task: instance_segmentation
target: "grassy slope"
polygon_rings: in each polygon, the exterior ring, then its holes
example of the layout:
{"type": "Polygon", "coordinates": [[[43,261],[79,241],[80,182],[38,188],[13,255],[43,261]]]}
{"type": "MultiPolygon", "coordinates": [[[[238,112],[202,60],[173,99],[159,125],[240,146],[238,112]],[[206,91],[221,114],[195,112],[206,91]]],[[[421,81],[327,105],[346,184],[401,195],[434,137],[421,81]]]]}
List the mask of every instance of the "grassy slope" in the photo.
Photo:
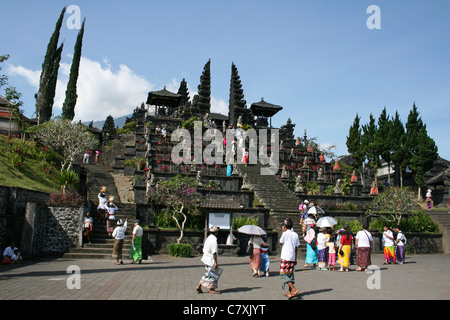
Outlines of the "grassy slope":
{"type": "MultiPolygon", "coordinates": [[[[0,136],[0,185],[14,187],[18,187],[30,190],[45,192],[50,193],[60,190],[59,185],[55,178],[56,169],[52,168],[50,164],[43,159],[42,155],[37,152],[35,154],[25,153],[24,158],[23,165],[18,167],[13,165],[11,162],[9,154],[10,149],[8,139],[4,136],[0,136]]],[[[27,143],[29,149],[34,149],[35,147],[33,143],[27,143]]]]}

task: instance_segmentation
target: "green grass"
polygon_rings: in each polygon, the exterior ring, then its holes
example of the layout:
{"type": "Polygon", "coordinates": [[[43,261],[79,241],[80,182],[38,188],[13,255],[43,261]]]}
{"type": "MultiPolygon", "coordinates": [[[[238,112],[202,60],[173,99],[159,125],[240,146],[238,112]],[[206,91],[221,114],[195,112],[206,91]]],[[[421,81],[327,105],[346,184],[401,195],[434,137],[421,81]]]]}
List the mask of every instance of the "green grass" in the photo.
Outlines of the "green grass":
{"type": "Polygon", "coordinates": [[[45,151],[38,147],[32,142],[21,143],[20,139],[14,139],[10,140],[5,136],[0,136],[0,186],[17,187],[30,190],[50,193],[59,191],[60,187],[56,179],[56,174],[59,170],[55,166],[57,162],[57,155],[52,151],[45,151]]]}

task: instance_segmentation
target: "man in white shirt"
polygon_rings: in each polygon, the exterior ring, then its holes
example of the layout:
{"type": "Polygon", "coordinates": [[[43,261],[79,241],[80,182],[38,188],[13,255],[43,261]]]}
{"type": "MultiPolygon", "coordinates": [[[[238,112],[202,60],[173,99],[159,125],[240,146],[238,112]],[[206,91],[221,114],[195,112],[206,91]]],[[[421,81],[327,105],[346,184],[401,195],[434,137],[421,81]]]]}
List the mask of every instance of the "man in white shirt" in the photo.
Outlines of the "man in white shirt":
{"type": "Polygon", "coordinates": [[[203,248],[203,255],[201,260],[205,265],[205,273],[201,279],[196,289],[199,294],[203,292],[201,288],[202,286],[207,288],[210,290],[210,294],[220,294],[220,292],[216,290],[218,287],[218,279],[210,275],[210,269],[218,269],[218,248],[217,237],[219,233],[219,226],[214,226],[210,228],[210,233],[211,233],[205,241],[203,248]]]}
{"type": "Polygon", "coordinates": [[[294,284],[295,282],[294,272],[297,261],[298,246],[300,245],[298,234],[292,230],[293,226],[293,221],[289,218],[285,218],[285,224],[282,229],[283,233],[280,239],[280,245],[282,245],[281,254],[280,273],[282,281],[282,287],[284,290],[287,284],[289,288],[289,292],[284,295],[291,299],[299,295],[299,290],[295,288],[294,284]]]}
{"type": "Polygon", "coordinates": [[[127,228],[127,219],[126,218],[124,223],[121,219],[117,222],[117,226],[113,231],[112,235],[115,240],[112,256],[117,259],[116,260],[116,264],[123,264],[122,256],[122,252],[125,235],[125,232],[127,228]]]}

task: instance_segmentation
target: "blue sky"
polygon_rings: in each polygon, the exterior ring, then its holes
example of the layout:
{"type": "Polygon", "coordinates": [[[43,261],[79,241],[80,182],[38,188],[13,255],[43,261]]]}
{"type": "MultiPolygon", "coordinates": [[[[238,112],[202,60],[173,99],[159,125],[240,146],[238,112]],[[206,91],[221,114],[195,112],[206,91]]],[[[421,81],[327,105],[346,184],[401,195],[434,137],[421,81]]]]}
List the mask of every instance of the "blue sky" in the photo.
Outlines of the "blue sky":
{"type": "MultiPolygon", "coordinates": [[[[237,65],[248,106],[262,98],[285,108],[272,119],[273,125],[279,127],[290,117],[296,125],[296,135],[303,135],[304,129],[322,145],[337,145],[334,151],[339,155],[347,154],[345,139],[357,112],[363,124],[368,122],[370,113],[377,118],[385,106],[391,116],[398,110],[403,123],[415,102],[432,138],[436,141],[441,156],[450,160],[449,123],[450,81],[450,2],[445,0],[416,1],[357,0],[353,1],[293,0],[228,0],[102,1],[48,1],[0,0],[0,54],[11,54],[1,72],[9,75],[9,83],[23,93],[25,115],[32,116],[40,71],[47,44],[63,6],[77,5],[86,21],[79,84],[79,96],[75,120],[103,120],[110,114],[117,117],[131,113],[134,108],[146,100],[149,91],[166,88],[176,91],[182,78],[186,78],[192,98],[196,91],[204,64],[211,58],[213,111],[227,113],[231,67],[232,61],[237,65]],[[381,29],[369,30],[365,24],[372,14],[366,12],[369,5],[378,5],[381,13],[381,29]]],[[[53,114],[59,115],[64,96],[77,30],[71,30],[66,26],[70,14],[66,14],[60,38],[65,44],[53,114]]]]}

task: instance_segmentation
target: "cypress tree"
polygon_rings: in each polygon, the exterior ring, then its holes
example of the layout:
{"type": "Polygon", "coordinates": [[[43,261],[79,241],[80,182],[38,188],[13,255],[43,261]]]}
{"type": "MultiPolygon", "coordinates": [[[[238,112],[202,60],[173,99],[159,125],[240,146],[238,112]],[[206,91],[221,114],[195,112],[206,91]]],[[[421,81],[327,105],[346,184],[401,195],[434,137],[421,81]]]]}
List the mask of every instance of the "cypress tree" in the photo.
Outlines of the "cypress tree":
{"type": "Polygon", "coordinates": [[[205,64],[203,72],[200,79],[200,83],[198,87],[198,105],[200,112],[201,117],[207,113],[210,113],[211,105],[211,76],[210,65],[211,61],[210,60],[205,64]]]}
{"type": "Polygon", "coordinates": [[[393,118],[390,132],[388,140],[390,140],[392,149],[391,159],[395,167],[395,184],[398,185],[403,186],[403,171],[407,164],[409,160],[408,153],[405,147],[405,131],[404,126],[397,111],[394,118],[393,118]]]}
{"type": "Polygon", "coordinates": [[[384,108],[378,119],[377,141],[379,149],[379,153],[383,159],[387,162],[388,166],[388,183],[390,184],[391,173],[390,170],[391,159],[392,149],[392,140],[388,138],[390,138],[390,133],[392,126],[392,122],[387,114],[386,108],[384,108]]]}
{"type": "Polygon", "coordinates": [[[418,200],[421,196],[421,187],[425,181],[425,173],[433,168],[435,162],[438,156],[438,149],[433,139],[429,137],[425,126],[414,102],[413,107],[408,116],[408,120],[406,124],[406,135],[405,144],[410,156],[408,165],[413,172],[416,185],[418,186],[418,200]]]}
{"type": "Polygon", "coordinates": [[[54,77],[57,76],[62,49],[62,45],[58,48],[59,35],[66,8],[64,7],[56,24],[55,29],[51,37],[47,47],[47,51],[43,61],[38,93],[35,95],[36,99],[36,114],[39,120],[39,123],[43,123],[51,119],[53,103],[55,94],[56,82],[54,87],[51,82],[55,81],[54,77]]]}
{"type": "Polygon", "coordinates": [[[84,19],[80,30],[77,37],[76,43],[74,49],[74,54],[71,68],[70,73],[69,80],[66,91],[66,97],[62,109],[62,116],[64,119],[73,120],[75,113],[75,107],[77,100],[77,82],[79,74],[79,69],[81,58],[82,45],[82,41],[84,33],[85,23],[86,19],[84,19]]]}
{"type": "Polygon", "coordinates": [[[380,163],[379,141],[377,135],[377,131],[378,129],[375,122],[375,119],[371,113],[370,116],[369,123],[363,126],[362,129],[361,143],[362,149],[369,166],[372,167],[375,180],[377,180],[376,173],[380,163]]]}
{"type": "Polygon", "coordinates": [[[362,148],[361,141],[362,130],[360,126],[360,118],[357,113],[356,116],[351,127],[350,127],[348,136],[346,141],[347,149],[351,157],[355,160],[357,164],[357,168],[360,172],[362,183],[364,187],[364,180],[362,174],[362,168],[365,158],[362,148]]]}

